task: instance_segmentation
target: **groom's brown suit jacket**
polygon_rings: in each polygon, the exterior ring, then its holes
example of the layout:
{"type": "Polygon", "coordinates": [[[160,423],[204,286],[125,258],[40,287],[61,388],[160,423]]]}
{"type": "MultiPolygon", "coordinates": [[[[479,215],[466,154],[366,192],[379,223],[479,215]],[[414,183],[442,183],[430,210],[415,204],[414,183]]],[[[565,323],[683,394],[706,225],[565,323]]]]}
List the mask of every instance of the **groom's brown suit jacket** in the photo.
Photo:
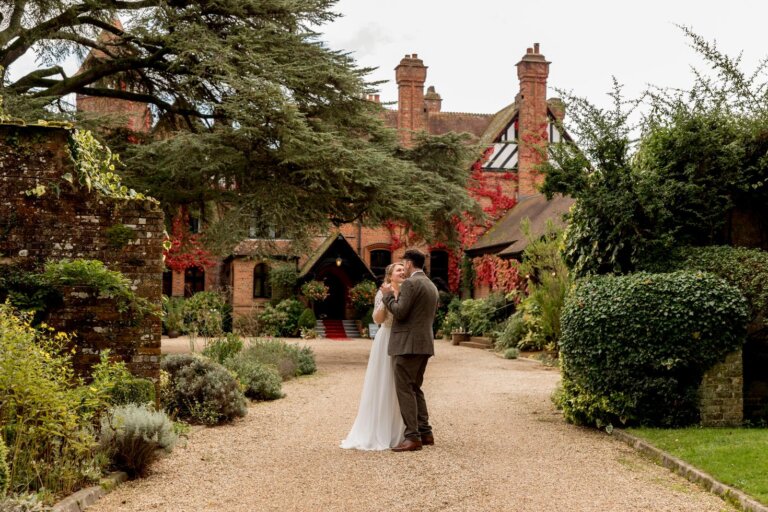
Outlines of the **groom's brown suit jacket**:
{"type": "Polygon", "coordinates": [[[422,272],[417,272],[403,282],[400,289],[400,293],[396,301],[394,294],[385,294],[383,300],[387,307],[394,317],[388,348],[388,354],[392,356],[414,354],[434,355],[433,323],[438,304],[438,290],[428,277],[422,272]]]}

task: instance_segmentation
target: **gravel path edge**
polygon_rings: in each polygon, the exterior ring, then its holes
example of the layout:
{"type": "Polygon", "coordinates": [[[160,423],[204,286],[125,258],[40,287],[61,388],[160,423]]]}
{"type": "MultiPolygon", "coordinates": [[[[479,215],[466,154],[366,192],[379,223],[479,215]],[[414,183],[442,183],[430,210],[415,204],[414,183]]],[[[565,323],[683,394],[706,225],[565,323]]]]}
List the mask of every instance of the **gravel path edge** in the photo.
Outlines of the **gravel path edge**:
{"type": "Polygon", "coordinates": [[[122,483],[128,480],[128,475],[124,472],[119,471],[111,473],[100,480],[100,484],[82,489],[65,498],[53,505],[52,512],[81,512],[122,483]]]}
{"type": "Polygon", "coordinates": [[[662,466],[711,492],[747,512],[768,512],[768,506],[764,505],[742,491],[724,484],[705,472],[679,459],[639,438],[619,429],[614,429],[610,435],[627,444],[639,452],[649,457],[662,466]]]}

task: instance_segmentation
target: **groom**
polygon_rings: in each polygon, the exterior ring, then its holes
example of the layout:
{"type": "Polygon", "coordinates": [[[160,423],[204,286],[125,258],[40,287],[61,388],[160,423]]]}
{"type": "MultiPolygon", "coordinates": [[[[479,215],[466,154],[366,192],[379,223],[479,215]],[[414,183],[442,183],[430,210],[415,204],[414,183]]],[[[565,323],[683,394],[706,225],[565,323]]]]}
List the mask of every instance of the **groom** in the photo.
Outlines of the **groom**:
{"type": "Polygon", "coordinates": [[[429,424],[427,406],[421,387],[428,360],[434,354],[433,323],[438,303],[438,290],[423,271],[425,255],[416,249],[408,249],[404,255],[404,263],[407,279],[403,282],[397,300],[394,296],[391,284],[382,284],[383,301],[394,317],[387,353],[393,358],[396,392],[401,412],[405,425],[405,441],[391,449],[396,452],[421,450],[423,445],[434,445],[432,429],[429,424]]]}

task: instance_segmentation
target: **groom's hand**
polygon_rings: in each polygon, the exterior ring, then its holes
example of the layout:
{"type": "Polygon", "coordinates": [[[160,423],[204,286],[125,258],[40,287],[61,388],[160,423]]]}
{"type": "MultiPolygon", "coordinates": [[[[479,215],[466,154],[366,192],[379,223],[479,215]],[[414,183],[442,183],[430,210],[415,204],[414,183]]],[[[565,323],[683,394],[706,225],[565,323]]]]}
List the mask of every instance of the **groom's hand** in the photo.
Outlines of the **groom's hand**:
{"type": "Polygon", "coordinates": [[[381,285],[380,290],[381,290],[383,294],[387,295],[388,294],[393,294],[394,292],[391,283],[385,283],[381,285]]]}

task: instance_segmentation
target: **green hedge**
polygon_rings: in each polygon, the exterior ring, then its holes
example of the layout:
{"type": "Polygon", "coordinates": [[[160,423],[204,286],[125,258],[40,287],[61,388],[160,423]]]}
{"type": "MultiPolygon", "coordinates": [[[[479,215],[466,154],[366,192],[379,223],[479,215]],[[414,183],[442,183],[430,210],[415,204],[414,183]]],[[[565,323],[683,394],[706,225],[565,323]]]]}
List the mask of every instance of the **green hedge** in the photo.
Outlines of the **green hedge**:
{"type": "Polygon", "coordinates": [[[677,249],[670,258],[663,262],[653,264],[653,269],[668,271],[683,269],[698,270],[712,273],[722,278],[740,290],[749,303],[751,319],[757,328],[765,326],[768,322],[768,252],[758,249],[751,249],[727,246],[709,246],[705,247],[685,247],[677,249]]]}
{"type": "Polygon", "coordinates": [[[697,391],[705,371],[744,342],[748,317],[747,305],[739,290],[710,273],[680,271],[666,274],[639,273],[623,276],[600,276],[579,281],[569,294],[562,316],[561,358],[563,375],[563,391],[557,399],[563,408],[566,419],[575,423],[601,426],[609,424],[635,424],[659,426],[674,426],[695,423],[698,419],[697,391]]]}

